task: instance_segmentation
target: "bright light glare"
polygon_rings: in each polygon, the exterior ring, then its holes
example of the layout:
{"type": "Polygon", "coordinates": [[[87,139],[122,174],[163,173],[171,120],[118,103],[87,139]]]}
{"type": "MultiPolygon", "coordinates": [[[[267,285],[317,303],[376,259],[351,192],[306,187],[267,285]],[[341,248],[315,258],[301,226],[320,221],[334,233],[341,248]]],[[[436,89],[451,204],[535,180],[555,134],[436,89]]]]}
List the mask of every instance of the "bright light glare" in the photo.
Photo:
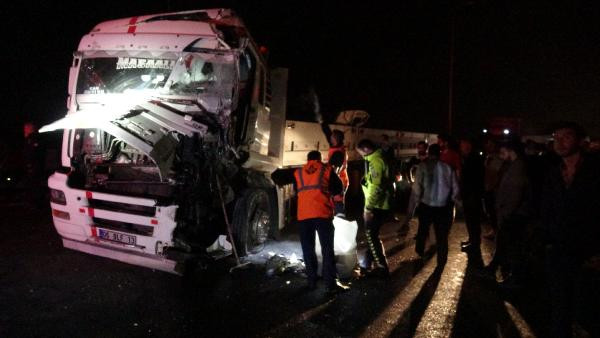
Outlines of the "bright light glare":
{"type": "Polygon", "coordinates": [[[483,129],[483,133],[487,133],[489,131],[487,129],[483,129]]]}
{"type": "Polygon", "coordinates": [[[160,74],[156,76],[152,81],[153,84],[157,84],[164,80],[164,75],[160,74]]]}
{"type": "Polygon", "coordinates": [[[483,155],[483,152],[481,152],[478,154],[483,155]]]}
{"type": "Polygon", "coordinates": [[[510,133],[510,130],[508,129],[504,129],[503,132],[506,136],[507,135],[510,133]]]}
{"type": "Polygon", "coordinates": [[[11,181],[11,177],[7,177],[6,179],[7,181],[11,181]]]}
{"type": "Polygon", "coordinates": [[[142,75],[141,76],[142,81],[146,82],[150,81],[151,77],[150,75],[146,74],[142,75]]]}

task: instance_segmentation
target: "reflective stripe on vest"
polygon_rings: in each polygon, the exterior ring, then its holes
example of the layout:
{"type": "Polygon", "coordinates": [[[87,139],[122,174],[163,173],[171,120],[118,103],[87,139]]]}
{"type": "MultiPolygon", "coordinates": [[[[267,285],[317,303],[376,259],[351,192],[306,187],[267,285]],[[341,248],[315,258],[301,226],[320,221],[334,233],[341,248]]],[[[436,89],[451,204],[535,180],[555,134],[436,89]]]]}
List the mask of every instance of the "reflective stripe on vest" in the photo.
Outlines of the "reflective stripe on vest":
{"type": "Polygon", "coordinates": [[[308,190],[318,190],[316,189],[322,190],[322,182],[326,167],[323,164],[320,169],[319,174],[318,183],[315,185],[310,185],[306,186],[304,185],[303,172],[303,168],[299,168],[298,170],[298,174],[300,181],[300,185],[298,188],[298,192],[300,192],[308,190]]]}

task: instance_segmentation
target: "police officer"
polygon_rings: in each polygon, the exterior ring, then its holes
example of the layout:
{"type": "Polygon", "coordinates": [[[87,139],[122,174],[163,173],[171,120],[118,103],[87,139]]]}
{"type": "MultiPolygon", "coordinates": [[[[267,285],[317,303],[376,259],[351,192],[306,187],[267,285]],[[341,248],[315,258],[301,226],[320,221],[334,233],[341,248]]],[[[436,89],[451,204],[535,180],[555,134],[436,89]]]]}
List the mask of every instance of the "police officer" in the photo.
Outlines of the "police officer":
{"type": "Polygon", "coordinates": [[[389,270],[382,243],[379,237],[379,231],[389,213],[393,188],[390,170],[385,158],[381,149],[377,149],[373,142],[367,139],[363,139],[358,143],[357,150],[365,160],[365,175],[362,181],[362,186],[365,199],[364,222],[368,247],[365,257],[360,267],[362,273],[378,276],[385,277],[389,275],[389,270]]]}
{"type": "Polygon", "coordinates": [[[296,170],[294,174],[296,182],[298,203],[297,216],[299,223],[301,242],[308,280],[308,289],[315,289],[317,277],[317,258],[315,252],[315,232],[318,233],[322,249],[323,267],[322,275],[327,287],[327,293],[335,293],[346,290],[348,286],[344,285],[337,280],[334,252],[334,228],[332,220],[334,213],[332,197],[340,193],[343,187],[340,180],[330,165],[321,162],[321,153],[317,151],[310,151],[307,156],[307,162],[303,167],[296,170]]]}

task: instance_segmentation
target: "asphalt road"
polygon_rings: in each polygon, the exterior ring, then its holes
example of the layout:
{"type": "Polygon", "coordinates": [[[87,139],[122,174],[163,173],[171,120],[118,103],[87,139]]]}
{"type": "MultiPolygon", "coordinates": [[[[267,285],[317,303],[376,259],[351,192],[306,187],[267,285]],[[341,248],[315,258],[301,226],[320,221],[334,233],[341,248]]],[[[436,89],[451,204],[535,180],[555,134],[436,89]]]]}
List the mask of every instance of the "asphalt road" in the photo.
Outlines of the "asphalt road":
{"type": "MultiPolygon", "coordinates": [[[[459,243],[466,238],[464,224],[457,220],[451,230],[449,259],[443,270],[436,268],[435,254],[423,261],[414,254],[414,223],[407,235],[397,236],[398,223],[388,223],[383,230],[383,240],[390,261],[391,275],[389,279],[364,278],[351,280],[352,290],[336,297],[326,297],[323,287],[311,292],[303,290],[304,280],[302,274],[292,272],[271,276],[266,275],[264,263],[229,273],[229,268],[234,265],[233,259],[224,259],[186,278],[64,249],[52,225],[48,207],[33,211],[23,205],[10,203],[0,208],[4,217],[0,229],[0,337],[54,336],[113,337],[117,336],[198,337],[304,337],[308,336],[331,337],[407,337],[411,336],[446,337],[521,337],[544,336],[545,298],[534,268],[531,272],[532,278],[524,290],[506,293],[476,274],[476,260],[459,251],[459,243]]],[[[265,253],[285,247],[282,253],[300,252],[292,227],[284,236],[285,246],[275,244],[265,249],[265,253]]],[[[482,247],[484,261],[489,261],[492,243],[485,240],[482,247]]],[[[359,255],[363,252],[364,244],[359,235],[359,255]]]]}

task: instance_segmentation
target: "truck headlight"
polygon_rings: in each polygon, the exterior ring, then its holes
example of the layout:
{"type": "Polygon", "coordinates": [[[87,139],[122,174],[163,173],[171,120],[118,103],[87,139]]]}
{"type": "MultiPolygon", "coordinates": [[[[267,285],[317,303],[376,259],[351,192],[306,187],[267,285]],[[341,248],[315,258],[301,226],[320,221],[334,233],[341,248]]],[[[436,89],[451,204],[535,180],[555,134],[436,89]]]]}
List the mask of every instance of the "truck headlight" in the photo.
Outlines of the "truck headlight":
{"type": "Polygon", "coordinates": [[[64,192],[59,190],[54,189],[50,189],[50,201],[53,203],[64,205],[66,205],[66,198],[64,192]]]}

